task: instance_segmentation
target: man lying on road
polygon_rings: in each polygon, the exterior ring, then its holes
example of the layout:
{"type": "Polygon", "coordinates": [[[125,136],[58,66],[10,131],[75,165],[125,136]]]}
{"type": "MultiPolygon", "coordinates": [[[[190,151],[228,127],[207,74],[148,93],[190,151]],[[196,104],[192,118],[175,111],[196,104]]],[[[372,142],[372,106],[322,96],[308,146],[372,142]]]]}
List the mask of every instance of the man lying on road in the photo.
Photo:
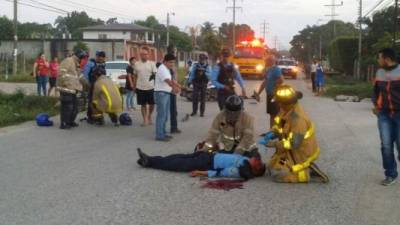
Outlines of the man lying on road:
{"type": "Polygon", "coordinates": [[[264,175],[266,169],[265,165],[259,157],[253,157],[249,158],[238,154],[213,153],[201,151],[190,154],[175,154],[163,157],[161,156],[148,156],[139,149],[138,150],[139,160],[136,162],[143,167],[170,171],[183,172],[191,172],[191,176],[195,177],[200,176],[215,177],[219,177],[242,178],[246,180],[264,175]]]}

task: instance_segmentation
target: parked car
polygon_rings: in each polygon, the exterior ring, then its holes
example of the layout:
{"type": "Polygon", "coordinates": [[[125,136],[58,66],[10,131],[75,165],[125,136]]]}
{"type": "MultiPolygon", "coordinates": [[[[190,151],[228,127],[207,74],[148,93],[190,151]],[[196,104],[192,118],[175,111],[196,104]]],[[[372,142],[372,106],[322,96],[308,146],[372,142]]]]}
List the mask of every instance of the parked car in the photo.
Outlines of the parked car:
{"type": "Polygon", "coordinates": [[[297,65],[296,61],[288,59],[281,59],[277,61],[277,64],[280,69],[281,67],[282,73],[285,77],[289,77],[293,79],[297,79],[297,77],[300,71],[297,65]]]}
{"type": "Polygon", "coordinates": [[[129,65],[129,62],[127,61],[108,61],[110,62],[106,62],[106,76],[110,78],[115,83],[119,86],[122,91],[125,87],[126,79],[126,69],[129,65]]]}

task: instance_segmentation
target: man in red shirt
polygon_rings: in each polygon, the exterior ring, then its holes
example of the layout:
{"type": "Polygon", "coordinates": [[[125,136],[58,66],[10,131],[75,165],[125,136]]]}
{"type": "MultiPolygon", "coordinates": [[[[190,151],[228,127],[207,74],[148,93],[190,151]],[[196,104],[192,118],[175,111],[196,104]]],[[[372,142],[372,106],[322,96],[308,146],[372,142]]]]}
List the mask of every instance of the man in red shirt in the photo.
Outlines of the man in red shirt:
{"type": "MultiPolygon", "coordinates": [[[[56,86],[56,82],[58,74],[59,66],[58,58],[56,57],[55,56],[51,62],[50,62],[49,66],[50,72],[50,76],[49,81],[50,87],[48,91],[48,92],[49,97],[51,92],[56,86]]],[[[55,93],[56,95],[56,90],[55,93]]]]}
{"type": "Polygon", "coordinates": [[[40,53],[36,61],[35,62],[33,70],[33,75],[36,79],[37,83],[37,91],[39,96],[41,96],[41,90],[43,91],[43,95],[46,96],[47,92],[46,91],[47,87],[46,89],[48,78],[49,68],[49,64],[46,59],[44,53],[40,53]]]}

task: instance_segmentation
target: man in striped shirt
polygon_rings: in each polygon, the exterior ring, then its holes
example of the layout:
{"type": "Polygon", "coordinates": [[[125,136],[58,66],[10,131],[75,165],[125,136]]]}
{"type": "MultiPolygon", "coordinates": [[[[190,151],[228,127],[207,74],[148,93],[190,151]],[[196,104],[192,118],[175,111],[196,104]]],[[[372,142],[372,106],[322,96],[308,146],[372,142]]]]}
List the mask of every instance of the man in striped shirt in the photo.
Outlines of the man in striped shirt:
{"type": "Polygon", "coordinates": [[[378,124],[381,141],[381,150],[383,162],[383,166],[386,178],[381,183],[382,185],[387,186],[394,184],[398,175],[396,161],[394,151],[394,144],[396,143],[397,150],[400,153],[400,98],[400,67],[396,60],[396,54],[394,50],[389,48],[379,51],[378,62],[381,67],[376,74],[373,97],[373,102],[375,107],[374,110],[378,118],[378,124]]]}

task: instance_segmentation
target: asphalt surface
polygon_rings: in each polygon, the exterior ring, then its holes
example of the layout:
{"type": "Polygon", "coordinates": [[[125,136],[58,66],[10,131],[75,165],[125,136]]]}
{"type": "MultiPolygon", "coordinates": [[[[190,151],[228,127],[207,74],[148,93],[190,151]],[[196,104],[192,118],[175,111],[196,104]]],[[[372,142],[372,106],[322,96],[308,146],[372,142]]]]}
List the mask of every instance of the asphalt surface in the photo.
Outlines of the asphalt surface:
{"type": "MultiPolygon", "coordinates": [[[[110,124],[100,128],[82,124],[79,128],[69,131],[63,131],[56,128],[38,128],[31,122],[15,127],[0,129],[0,225],[129,225],[174,225],[178,224],[197,225],[287,224],[300,225],[400,225],[399,207],[400,184],[384,187],[378,184],[383,177],[376,120],[371,112],[369,103],[338,103],[331,100],[312,96],[303,80],[289,82],[304,92],[303,106],[316,124],[318,138],[322,151],[321,157],[317,162],[320,168],[329,174],[332,181],[328,184],[276,184],[267,176],[246,182],[244,188],[227,191],[205,189],[201,188],[202,181],[197,178],[190,178],[186,173],[174,173],[141,168],[136,165],[137,156],[135,148],[140,147],[149,155],[164,155],[191,152],[195,144],[204,138],[214,116],[217,112],[216,102],[208,103],[205,118],[194,117],[179,125],[183,133],[175,136],[174,141],[169,143],[154,142],[154,127],[139,127],[141,121],[139,111],[134,112],[134,127],[114,127],[110,124]]],[[[268,126],[268,118],[265,113],[265,101],[257,105],[253,100],[246,100],[245,109],[255,116],[257,133],[265,132],[268,126]]],[[[190,113],[191,104],[182,99],[178,103],[180,118],[186,113],[190,113]]],[[[247,81],[249,95],[260,81],[247,81]]],[[[264,157],[269,157],[273,152],[268,152],[264,157]]]]}

